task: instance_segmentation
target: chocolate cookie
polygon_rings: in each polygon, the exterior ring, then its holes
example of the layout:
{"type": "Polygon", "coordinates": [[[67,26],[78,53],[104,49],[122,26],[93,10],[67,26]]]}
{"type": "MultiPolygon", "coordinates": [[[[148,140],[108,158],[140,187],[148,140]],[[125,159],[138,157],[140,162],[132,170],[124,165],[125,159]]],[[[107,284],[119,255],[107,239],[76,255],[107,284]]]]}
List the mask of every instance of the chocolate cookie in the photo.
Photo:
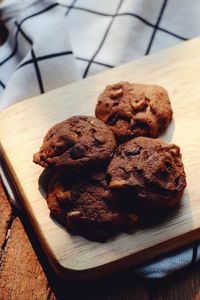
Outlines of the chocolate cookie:
{"type": "Polygon", "coordinates": [[[80,233],[89,238],[95,240],[104,241],[118,229],[125,225],[131,225],[137,223],[137,215],[133,210],[125,213],[118,208],[115,201],[112,200],[114,196],[110,188],[108,187],[106,179],[106,173],[102,171],[96,171],[96,173],[92,172],[82,175],[78,179],[76,175],[73,177],[65,173],[57,173],[50,182],[47,198],[47,203],[53,217],[73,232],[80,233]]]}
{"type": "Polygon", "coordinates": [[[131,84],[128,82],[119,82],[119,83],[107,86],[105,90],[100,94],[96,108],[96,117],[98,118],[108,125],[113,132],[118,142],[123,142],[129,139],[140,136],[144,136],[156,138],[165,130],[172,118],[172,111],[167,91],[163,88],[157,85],[137,84],[131,84]]]}
{"type": "Polygon", "coordinates": [[[127,142],[118,147],[108,167],[107,173],[110,178],[109,186],[113,189],[120,189],[129,190],[133,198],[142,203],[155,207],[162,207],[164,208],[171,207],[179,203],[186,185],[186,178],[182,161],[179,147],[173,144],[167,144],[162,141],[163,140],[144,137],[138,137],[127,142]]]}
{"type": "Polygon", "coordinates": [[[94,166],[108,160],[116,146],[116,142],[112,131],[101,121],[94,117],[86,116],[74,116],[54,126],[47,132],[39,152],[33,155],[33,160],[34,162],[46,168],[50,166],[59,167],[68,167],[77,169],[88,166],[94,166]]]}

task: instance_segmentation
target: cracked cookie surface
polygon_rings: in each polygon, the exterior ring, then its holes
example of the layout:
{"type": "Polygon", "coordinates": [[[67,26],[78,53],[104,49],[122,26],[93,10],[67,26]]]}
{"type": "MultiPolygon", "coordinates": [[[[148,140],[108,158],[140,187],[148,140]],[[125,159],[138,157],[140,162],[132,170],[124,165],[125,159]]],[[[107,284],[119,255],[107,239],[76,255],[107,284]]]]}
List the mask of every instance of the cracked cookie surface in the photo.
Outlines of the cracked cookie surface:
{"type": "Polygon", "coordinates": [[[160,86],[147,84],[132,84],[128,82],[120,82],[112,85],[108,85],[105,89],[99,96],[95,113],[97,117],[110,127],[119,143],[126,141],[126,140],[140,136],[144,136],[156,138],[166,129],[172,118],[172,110],[168,94],[166,90],[160,86]]]}
{"type": "Polygon", "coordinates": [[[34,162],[46,168],[51,166],[58,167],[63,167],[80,168],[98,164],[108,160],[116,147],[116,142],[112,131],[101,121],[95,117],[85,116],[75,116],[55,125],[49,130],[44,138],[43,143],[38,153],[34,153],[33,160],[34,162]]]}
{"type": "Polygon", "coordinates": [[[82,234],[91,239],[102,241],[106,240],[116,230],[123,226],[131,226],[137,222],[137,214],[132,210],[124,212],[117,207],[115,202],[113,193],[108,186],[106,179],[106,171],[95,171],[80,175],[78,179],[74,174],[74,177],[68,174],[60,172],[56,173],[50,182],[47,197],[47,203],[53,217],[64,226],[73,231],[82,234]]]}
{"type": "Polygon", "coordinates": [[[108,167],[107,172],[111,182],[109,184],[110,188],[115,189],[129,190],[133,198],[148,205],[156,207],[171,207],[180,202],[184,190],[186,186],[186,177],[182,161],[179,147],[173,144],[167,144],[162,141],[163,140],[144,137],[138,137],[127,142],[121,145],[117,148],[113,157],[108,167]]]}

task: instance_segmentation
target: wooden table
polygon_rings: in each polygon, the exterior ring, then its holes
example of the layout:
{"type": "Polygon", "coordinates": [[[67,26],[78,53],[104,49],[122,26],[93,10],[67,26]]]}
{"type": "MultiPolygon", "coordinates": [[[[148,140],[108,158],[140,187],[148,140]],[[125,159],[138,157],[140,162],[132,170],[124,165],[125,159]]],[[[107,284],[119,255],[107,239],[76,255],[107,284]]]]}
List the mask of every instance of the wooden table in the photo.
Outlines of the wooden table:
{"type": "Polygon", "coordinates": [[[159,280],[143,280],[135,278],[129,269],[125,271],[94,282],[87,282],[83,284],[77,284],[67,283],[58,278],[49,265],[31,226],[23,211],[20,211],[10,205],[8,199],[1,182],[0,185],[0,243],[1,247],[0,258],[0,300],[16,299],[25,300],[40,299],[38,300],[47,299],[88,299],[110,300],[114,299],[123,300],[132,299],[136,300],[141,299],[169,299],[174,300],[178,299],[182,300],[199,299],[198,295],[200,283],[200,268],[197,264],[180,271],[165,279],[159,280]]]}

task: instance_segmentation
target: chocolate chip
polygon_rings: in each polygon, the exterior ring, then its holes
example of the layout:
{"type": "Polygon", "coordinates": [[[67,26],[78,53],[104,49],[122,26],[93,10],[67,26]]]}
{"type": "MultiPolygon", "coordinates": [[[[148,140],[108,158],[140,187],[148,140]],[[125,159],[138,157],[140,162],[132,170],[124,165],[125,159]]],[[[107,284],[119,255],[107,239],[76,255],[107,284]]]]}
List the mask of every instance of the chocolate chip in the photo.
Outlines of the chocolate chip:
{"type": "Polygon", "coordinates": [[[178,185],[180,180],[180,176],[178,176],[175,180],[175,184],[178,185]]]}
{"type": "Polygon", "coordinates": [[[94,128],[91,128],[90,131],[92,134],[96,133],[98,131],[94,128]]]}
{"type": "Polygon", "coordinates": [[[118,120],[123,120],[130,123],[130,118],[128,114],[128,112],[126,115],[121,113],[120,114],[114,113],[116,114],[112,114],[108,119],[107,122],[109,125],[113,125],[117,123],[118,120]]]}
{"type": "Polygon", "coordinates": [[[172,170],[172,166],[170,162],[166,161],[165,164],[166,167],[169,171],[172,170]]]}
{"type": "Polygon", "coordinates": [[[105,143],[105,142],[104,138],[99,137],[95,137],[94,140],[94,141],[93,145],[98,147],[99,146],[106,144],[105,143]]]}
{"type": "Polygon", "coordinates": [[[117,114],[113,114],[110,116],[109,117],[107,121],[108,124],[110,125],[114,125],[119,119],[119,115],[117,114]]]}
{"type": "Polygon", "coordinates": [[[125,156],[132,156],[140,154],[140,149],[138,148],[136,149],[135,149],[132,151],[125,151],[125,156]]]}
{"type": "Polygon", "coordinates": [[[139,121],[138,121],[132,125],[131,130],[136,131],[140,130],[145,132],[149,130],[149,126],[143,122],[139,121]]]}
{"type": "Polygon", "coordinates": [[[165,170],[162,170],[162,168],[159,173],[161,177],[166,177],[170,174],[165,170]]]}
{"type": "Polygon", "coordinates": [[[85,154],[86,150],[84,146],[80,144],[77,143],[70,151],[70,155],[72,159],[77,159],[82,158],[85,154]]]}
{"type": "Polygon", "coordinates": [[[60,155],[75,145],[74,144],[73,142],[67,143],[66,144],[63,140],[63,142],[58,142],[53,144],[50,149],[52,149],[52,156],[56,156],[60,155]]]}

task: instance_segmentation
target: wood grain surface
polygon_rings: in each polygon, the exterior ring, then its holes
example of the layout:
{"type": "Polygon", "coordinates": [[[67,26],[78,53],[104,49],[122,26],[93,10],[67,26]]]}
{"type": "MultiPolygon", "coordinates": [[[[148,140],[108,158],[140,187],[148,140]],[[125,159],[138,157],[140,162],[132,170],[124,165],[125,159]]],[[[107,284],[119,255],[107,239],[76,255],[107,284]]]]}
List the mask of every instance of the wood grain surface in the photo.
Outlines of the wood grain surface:
{"type": "Polygon", "coordinates": [[[10,205],[0,181],[0,243],[1,247],[0,258],[0,300],[15,299],[47,299],[47,296],[53,296],[53,293],[50,288],[47,279],[31,245],[17,213],[17,211],[13,210],[10,205]]]}
{"type": "Polygon", "coordinates": [[[200,145],[200,134],[198,130],[200,123],[199,114],[200,106],[199,95],[200,61],[199,51],[200,47],[200,39],[195,39],[159,53],[119,67],[89,78],[15,105],[1,113],[0,136],[2,153],[21,196],[24,206],[51,263],[55,270],[62,276],[70,279],[91,277],[104,275],[110,272],[119,270],[156,256],[169,250],[183,245],[198,238],[200,234],[199,176],[200,170],[199,166],[200,162],[198,152],[200,145]],[[136,82],[155,83],[164,86],[169,92],[174,112],[174,119],[162,138],[168,142],[172,141],[180,145],[186,170],[188,185],[180,209],[166,221],[151,228],[138,230],[132,235],[122,234],[104,244],[95,243],[78,236],[72,236],[51,219],[45,202],[38,188],[38,180],[42,172],[41,168],[32,164],[32,154],[37,151],[48,128],[56,122],[60,121],[71,115],[78,114],[93,114],[97,96],[106,85],[123,79],[136,82]]]}

